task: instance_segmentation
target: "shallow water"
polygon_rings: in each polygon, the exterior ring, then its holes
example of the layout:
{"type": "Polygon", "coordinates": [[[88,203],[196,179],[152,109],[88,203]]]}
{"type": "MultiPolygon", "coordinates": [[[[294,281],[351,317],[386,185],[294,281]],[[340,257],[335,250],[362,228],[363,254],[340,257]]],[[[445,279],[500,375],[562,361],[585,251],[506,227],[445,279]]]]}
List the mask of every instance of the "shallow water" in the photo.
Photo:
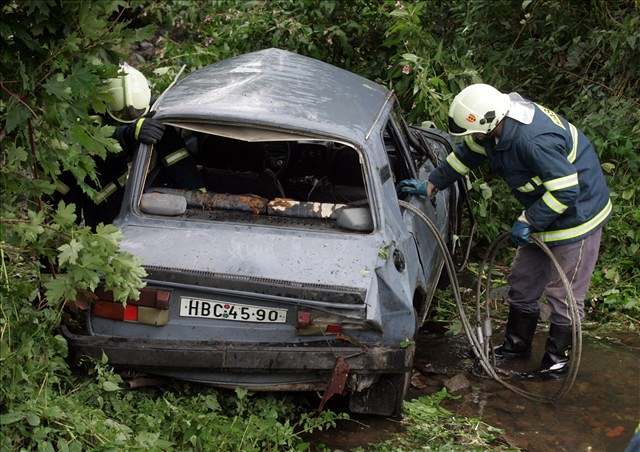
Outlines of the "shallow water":
{"type": "MultiPolygon", "coordinates": [[[[415,365],[417,379],[421,381],[420,388],[412,387],[408,397],[414,397],[439,390],[445,380],[462,372],[470,382],[470,387],[459,391],[459,399],[447,402],[446,406],[457,414],[476,417],[504,430],[504,439],[511,445],[530,451],[623,451],[640,419],[640,337],[636,335],[618,335],[613,338],[595,338],[585,334],[580,370],[574,387],[562,401],[554,405],[531,402],[509,391],[494,381],[474,376],[472,371],[473,361],[468,358],[468,346],[463,336],[450,337],[423,331],[418,338],[415,365]]],[[[396,421],[354,416],[354,421],[342,422],[337,428],[313,436],[312,442],[321,442],[332,448],[345,450],[385,440],[402,430],[396,421]]],[[[535,369],[541,360],[546,332],[539,331],[536,335],[532,359],[518,365],[519,369],[535,369]]],[[[560,385],[554,382],[529,382],[520,384],[525,388],[546,395],[553,395],[560,385]]]]}

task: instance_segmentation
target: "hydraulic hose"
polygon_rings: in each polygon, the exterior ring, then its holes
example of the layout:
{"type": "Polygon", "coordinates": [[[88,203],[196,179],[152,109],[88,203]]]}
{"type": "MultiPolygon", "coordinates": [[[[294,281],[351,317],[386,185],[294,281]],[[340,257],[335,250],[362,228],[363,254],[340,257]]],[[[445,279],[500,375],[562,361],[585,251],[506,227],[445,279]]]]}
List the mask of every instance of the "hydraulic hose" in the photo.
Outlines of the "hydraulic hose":
{"type": "Polygon", "coordinates": [[[404,201],[399,201],[400,207],[412,212],[425,224],[432,234],[439,248],[442,252],[446,269],[451,282],[452,289],[464,331],[472,347],[473,352],[485,373],[508,389],[530,400],[545,403],[554,403],[560,400],[569,392],[575,381],[579,366],[581,355],[581,341],[580,320],[576,301],[566,276],[560,265],[553,254],[543,242],[534,237],[533,241],[550,259],[561,279],[567,294],[567,300],[572,321],[572,334],[573,344],[569,364],[569,369],[558,391],[551,397],[533,393],[511,383],[498,374],[498,369],[494,366],[493,352],[490,340],[491,334],[491,324],[489,308],[489,300],[491,285],[491,272],[497,252],[504,246],[509,237],[509,233],[502,234],[492,243],[480,267],[476,293],[477,319],[478,323],[475,330],[466,314],[453,259],[447,248],[446,243],[434,222],[430,219],[419,209],[404,201]],[[486,309],[487,315],[483,321],[481,314],[482,282],[482,274],[489,261],[488,267],[486,292],[487,296],[486,309]]]}

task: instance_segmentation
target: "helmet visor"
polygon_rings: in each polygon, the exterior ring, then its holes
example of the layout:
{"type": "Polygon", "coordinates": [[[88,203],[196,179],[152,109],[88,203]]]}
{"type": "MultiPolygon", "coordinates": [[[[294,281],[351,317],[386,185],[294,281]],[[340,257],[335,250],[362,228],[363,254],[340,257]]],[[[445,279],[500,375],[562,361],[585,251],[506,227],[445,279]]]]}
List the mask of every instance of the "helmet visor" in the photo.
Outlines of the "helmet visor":
{"type": "Polygon", "coordinates": [[[448,128],[450,133],[455,134],[464,134],[468,132],[468,130],[459,126],[450,115],[448,118],[448,128]]]}
{"type": "Polygon", "coordinates": [[[110,113],[113,118],[121,122],[132,122],[147,113],[148,108],[141,109],[137,109],[132,106],[127,106],[119,111],[110,113]]]}

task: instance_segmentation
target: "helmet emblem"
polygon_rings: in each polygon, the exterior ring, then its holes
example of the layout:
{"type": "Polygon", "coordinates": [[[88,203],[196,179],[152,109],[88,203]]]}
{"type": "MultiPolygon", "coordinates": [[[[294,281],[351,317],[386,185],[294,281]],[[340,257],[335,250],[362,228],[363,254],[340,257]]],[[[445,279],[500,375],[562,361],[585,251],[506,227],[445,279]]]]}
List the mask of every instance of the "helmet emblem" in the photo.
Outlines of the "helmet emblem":
{"type": "Polygon", "coordinates": [[[476,117],[473,113],[469,113],[466,118],[467,122],[472,123],[476,122],[477,118],[476,117]]]}

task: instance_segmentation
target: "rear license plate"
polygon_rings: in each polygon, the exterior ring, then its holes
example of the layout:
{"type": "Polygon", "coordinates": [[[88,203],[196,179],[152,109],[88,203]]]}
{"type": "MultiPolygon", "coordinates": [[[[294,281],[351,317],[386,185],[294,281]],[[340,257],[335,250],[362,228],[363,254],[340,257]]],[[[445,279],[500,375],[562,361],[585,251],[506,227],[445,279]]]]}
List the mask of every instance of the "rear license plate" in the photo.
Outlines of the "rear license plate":
{"type": "Polygon", "coordinates": [[[192,317],[216,319],[249,322],[280,323],[286,323],[287,309],[269,308],[265,307],[226,302],[215,300],[208,300],[189,297],[181,297],[180,312],[180,317],[192,317]]]}

